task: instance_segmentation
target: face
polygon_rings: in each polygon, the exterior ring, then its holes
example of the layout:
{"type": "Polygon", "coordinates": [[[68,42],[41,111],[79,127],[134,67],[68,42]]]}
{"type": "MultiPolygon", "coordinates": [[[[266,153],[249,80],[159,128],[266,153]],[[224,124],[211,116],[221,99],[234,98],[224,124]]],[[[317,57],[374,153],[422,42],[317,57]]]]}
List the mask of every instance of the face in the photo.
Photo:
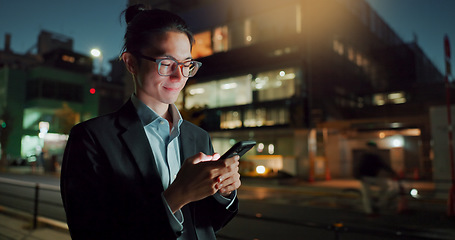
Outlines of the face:
{"type": "MultiPolygon", "coordinates": [[[[183,76],[180,69],[177,69],[171,76],[162,76],[158,74],[158,65],[156,62],[143,59],[142,58],[136,72],[134,72],[136,84],[136,94],[139,99],[149,106],[155,108],[167,107],[176,101],[179,94],[185,85],[188,78],[183,76]]],[[[155,40],[155,46],[143,49],[141,54],[159,59],[166,58],[171,58],[181,62],[191,59],[191,48],[189,40],[186,34],[179,32],[170,32],[166,32],[163,37],[155,40]]]]}

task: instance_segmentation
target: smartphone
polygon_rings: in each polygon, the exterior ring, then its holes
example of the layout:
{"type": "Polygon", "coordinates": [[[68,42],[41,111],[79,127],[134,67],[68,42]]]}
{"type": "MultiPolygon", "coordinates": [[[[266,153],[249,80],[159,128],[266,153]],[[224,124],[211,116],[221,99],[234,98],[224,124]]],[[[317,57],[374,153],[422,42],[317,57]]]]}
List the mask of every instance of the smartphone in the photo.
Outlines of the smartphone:
{"type": "Polygon", "coordinates": [[[220,157],[220,159],[224,159],[232,157],[236,155],[239,155],[239,157],[243,156],[245,153],[249,151],[252,147],[256,145],[256,142],[254,141],[241,141],[239,142],[238,142],[227,151],[220,157]]]}

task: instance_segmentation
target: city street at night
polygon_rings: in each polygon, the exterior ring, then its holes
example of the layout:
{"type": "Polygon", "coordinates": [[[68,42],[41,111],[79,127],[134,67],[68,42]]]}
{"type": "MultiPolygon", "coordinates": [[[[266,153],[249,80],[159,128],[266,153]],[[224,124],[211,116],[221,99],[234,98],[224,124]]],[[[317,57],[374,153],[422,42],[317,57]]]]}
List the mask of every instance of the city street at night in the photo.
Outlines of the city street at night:
{"type": "Polygon", "coordinates": [[[23,1],[19,0],[0,3],[0,240],[126,239],[275,240],[287,239],[332,240],[455,239],[455,120],[455,83],[453,65],[455,0],[217,0],[23,1]]]}
{"type": "MultiPolygon", "coordinates": [[[[240,212],[223,230],[218,233],[218,239],[333,239],[453,239],[455,235],[454,225],[455,220],[446,216],[446,207],[445,202],[431,197],[432,185],[425,182],[407,182],[408,185],[422,190],[423,194],[421,199],[414,199],[408,196],[407,209],[402,213],[398,213],[393,209],[384,210],[378,215],[368,216],[362,212],[360,200],[353,189],[357,189],[361,185],[355,180],[341,180],[319,181],[312,183],[297,181],[293,179],[267,179],[245,178],[238,194],[240,201],[240,212]]],[[[40,191],[39,216],[44,216],[36,229],[32,230],[30,221],[24,220],[23,210],[18,214],[17,208],[26,198],[33,199],[34,187],[27,190],[15,186],[21,184],[27,184],[31,186],[38,182],[46,189],[58,188],[59,180],[57,175],[20,174],[14,173],[0,173],[0,181],[0,203],[1,207],[0,217],[9,221],[1,221],[0,228],[0,239],[50,239],[38,237],[44,232],[46,236],[62,236],[54,239],[69,239],[69,234],[65,228],[63,208],[54,206],[61,204],[60,196],[54,191],[40,191]],[[21,197],[7,197],[18,193],[21,197]],[[8,196],[2,193],[6,190],[8,196]],[[18,224],[22,219],[24,224],[18,224]]]]}

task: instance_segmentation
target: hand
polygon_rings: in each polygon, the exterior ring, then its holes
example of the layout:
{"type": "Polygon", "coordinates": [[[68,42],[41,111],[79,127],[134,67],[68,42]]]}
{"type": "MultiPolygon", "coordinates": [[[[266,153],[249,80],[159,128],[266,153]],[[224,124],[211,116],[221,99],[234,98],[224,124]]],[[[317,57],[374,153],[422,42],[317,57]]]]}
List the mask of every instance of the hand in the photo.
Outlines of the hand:
{"type": "Polygon", "coordinates": [[[229,159],[221,160],[218,161],[225,161],[226,168],[228,171],[222,175],[218,177],[218,181],[220,184],[220,188],[219,192],[221,195],[226,197],[230,195],[232,191],[237,190],[240,186],[241,184],[239,170],[239,155],[238,157],[237,155],[229,159]],[[231,164],[233,158],[234,162],[232,163],[231,164]]]}
{"type": "Polygon", "coordinates": [[[174,181],[163,194],[171,209],[174,212],[190,202],[196,201],[215,194],[221,187],[224,184],[225,191],[229,191],[229,189],[233,189],[235,185],[232,171],[234,169],[238,169],[238,156],[219,161],[219,154],[207,155],[199,153],[194,156],[186,159],[181,168],[174,181]]]}

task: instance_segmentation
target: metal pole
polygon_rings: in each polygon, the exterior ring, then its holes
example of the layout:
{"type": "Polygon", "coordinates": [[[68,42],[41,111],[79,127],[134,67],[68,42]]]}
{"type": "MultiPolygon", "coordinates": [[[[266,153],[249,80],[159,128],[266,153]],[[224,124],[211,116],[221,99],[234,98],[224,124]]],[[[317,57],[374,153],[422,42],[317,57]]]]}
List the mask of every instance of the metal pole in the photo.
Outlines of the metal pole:
{"type": "Polygon", "coordinates": [[[35,188],[35,194],[34,203],[33,220],[33,229],[36,229],[37,227],[38,208],[39,198],[39,185],[40,184],[36,183],[35,188]]]}
{"type": "Polygon", "coordinates": [[[445,35],[444,40],[445,61],[446,65],[445,83],[446,87],[446,100],[447,106],[448,126],[449,148],[449,155],[451,178],[451,186],[449,192],[447,210],[447,215],[451,217],[455,216],[455,173],[453,145],[453,134],[451,114],[451,103],[450,94],[451,88],[449,80],[449,75],[451,75],[450,58],[451,57],[449,40],[447,35],[445,35]]]}

